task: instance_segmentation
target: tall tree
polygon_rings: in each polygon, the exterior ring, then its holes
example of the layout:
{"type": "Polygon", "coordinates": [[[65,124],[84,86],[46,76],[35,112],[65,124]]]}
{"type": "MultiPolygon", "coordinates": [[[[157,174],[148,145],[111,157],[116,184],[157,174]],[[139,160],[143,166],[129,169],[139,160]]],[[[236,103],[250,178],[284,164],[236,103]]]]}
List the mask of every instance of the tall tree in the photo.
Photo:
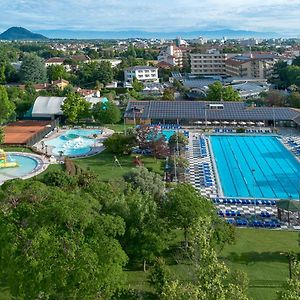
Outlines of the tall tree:
{"type": "Polygon", "coordinates": [[[78,74],[78,78],[80,85],[81,85],[89,87],[93,87],[95,86],[97,81],[105,85],[109,83],[113,80],[113,71],[110,63],[108,62],[102,61],[100,62],[93,62],[85,64],[82,65],[79,69],[78,74]]]}
{"type": "Polygon", "coordinates": [[[89,117],[90,113],[90,103],[80,96],[79,94],[72,92],[67,97],[64,101],[62,105],[62,110],[69,122],[73,123],[83,117],[89,117]]]}
{"type": "Polygon", "coordinates": [[[8,98],[7,90],[6,90],[5,86],[0,86],[0,125],[10,120],[13,115],[14,115],[15,106],[13,102],[11,102],[8,98]]]}
{"type": "Polygon", "coordinates": [[[168,193],[165,208],[166,213],[171,224],[175,228],[179,228],[184,231],[185,245],[185,249],[188,250],[188,237],[189,231],[192,227],[198,220],[200,216],[210,215],[213,213],[214,209],[211,203],[208,199],[201,197],[194,187],[189,184],[183,183],[184,184],[179,184],[172,190],[168,193]]]}
{"type": "Polygon", "coordinates": [[[234,90],[232,86],[223,87],[222,83],[219,80],[208,86],[207,96],[207,100],[214,101],[222,101],[220,100],[227,101],[238,101],[240,100],[240,96],[238,92],[234,90]]]}
{"type": "Polygon", "coordinates": [[[153,196],[155,200],[161,200],[165,192],[165,187],[161,177],[157,174],[153,172],[148,171],[145,167],[139,167],[137,168],[132,170],[124,174],[124,178],[126,182],[129,182],[132,186],[132,187],[136,189],[140,189],[141,192],[145,194],[146,193],[153,196]]]}
{"type": "Polygon", "coordinates": [[[26,54],[23,59],[22,64],[20,69],[20,73],[21,81],[24,83],[44,83],[48,81],[47,78],[47,74],[46,69],[40,58],[36,55],[31,53],[30,54],[26,54]]]}
{"type": "Polygon", "coordinates": [[[60,79],[67,79],[68,75],[63,65],[52,65],[47,68],[47,75],[50,82],[53,81],[60,79]]]}
{"type": "Polygon", "coordinates": [[[92,109],[92,113],[95,119],[96,120],[102,124],[113,124],[118,123],[121,119],[121,114],[119,108],[111,101],[109,101],[105,103],[100,102],[94,105],[92,109]]]}
{"type": "Polygon", "coordinates": [[[167,248],[166,240],[168,236],[165,222],[160,218],[158,205],[149,194],[143,194],[136,190],[128,192],[125,197],[125,202],[126,206],[121,210],[120,215],[125,221],[126,225],[126,231],[122,243],[126,252],[132,261],[143,262],[143,270],[146,271],[146,267],[148,262],[154,261],[157,256],[161,254],[161,252],[167,248]]]}
{"type": "Polygon", "coordinates": [[[67,193],[56,187],[49,187],[37,181],[25,181],[18,180],[4,184],[0,190],[1,200],[0,223],[1,228],[0,235],[1,252],[0,259],[0,276],[4,278],[12,296],[17,298],[28,299],[109,299],[112,295],[121,285],[124,279],[122,268],[127,261],[127,257],[116,238],[124,233],[124,223],[122,219],[101,213],[101,206],[91,197],[86,195],[82,197],[75,193],[67,193]]]}

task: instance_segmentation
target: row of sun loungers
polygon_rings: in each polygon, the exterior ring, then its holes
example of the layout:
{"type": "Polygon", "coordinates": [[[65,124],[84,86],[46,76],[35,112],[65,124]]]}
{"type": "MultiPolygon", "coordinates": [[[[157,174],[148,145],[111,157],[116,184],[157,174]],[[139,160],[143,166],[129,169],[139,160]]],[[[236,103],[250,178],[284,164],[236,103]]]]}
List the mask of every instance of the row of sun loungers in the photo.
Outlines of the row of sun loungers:
{"type": "Polygon", "coordinates": [[[255,219],[251,220],[245,219],[227,219],[227,223],[238,226],[247,227],[245,226],[251,227],[270,228],[280,228],[281,226],[277,219],[265,220],[259,220],[255,219]]]}
{"type": "Polygon", "coordinates": [[[269,200],[251,199],[244,199],[226,198],[215,198],[211,200],[216,204],[220,204],[221,203],[225,204],[244,205],[251,205],[262,206],[260,205],[267,206],[276,206],[276,201],[274,200],[269,200]]]}

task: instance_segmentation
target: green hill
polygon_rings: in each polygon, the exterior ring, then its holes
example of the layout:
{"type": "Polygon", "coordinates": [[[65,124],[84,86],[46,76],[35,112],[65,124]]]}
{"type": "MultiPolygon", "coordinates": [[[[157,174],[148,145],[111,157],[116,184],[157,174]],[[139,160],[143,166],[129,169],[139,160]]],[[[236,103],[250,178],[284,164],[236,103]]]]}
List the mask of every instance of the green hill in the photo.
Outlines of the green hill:
{"type": "Polygon", "coordinates": [[[0,35],[0,40],[44,40],[48,39],[48,38],[40,34],[37,34],[30,31],[24,28],[20,27],[11,27],[1,34],[0,35]]]}

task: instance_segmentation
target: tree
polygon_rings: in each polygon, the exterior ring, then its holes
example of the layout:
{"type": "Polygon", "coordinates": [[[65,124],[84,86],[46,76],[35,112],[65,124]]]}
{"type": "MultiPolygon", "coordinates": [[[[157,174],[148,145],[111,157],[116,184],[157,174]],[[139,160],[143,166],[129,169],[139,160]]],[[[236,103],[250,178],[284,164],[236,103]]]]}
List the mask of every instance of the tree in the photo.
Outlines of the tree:
{"type": "Polygon", "coordinates": [[[170,153],[170,151],[168,145],[164,136],[160,136],[157,138],[152,138],[149,144],[149,148],[151,151],[151,152],[155,158],[160,158],[158,159],[166,158],[170,153]]]}
{"type": "Polygon", "coordinates": [[[47,68],[47,75],[50,82],[53,81],[61,79],[67,79],[68,75],[63,65],[52,65],[47,68]]]}
{"type": "Polygon", "coordinates": [[[0,145],[3,144],[5,136],[4,129],[3,127],[0,127],[0,145]]]}
{"type": "Polygon", "coordinates": [[[286,102],[286,98],[283,92],[281,91],[275,90],[271,90],[265,94],[264,99],[265,104],[266,104],[269,106],[280,106],[278,107],[284,106],[286,102]]]}
{"type": "Polygon", "coordinates": [[[117,239],[120,235],[124,234],[125,229],[123,220],[119,217],[103,214],[97,201],[90,196],[86,195],[82,197],[77,193],[67,193],[56,187],[48,187],[40,182],[16,180],[4,184],[1,189],[0,234],[1,251],[0,260],[0,276],[4,278],[12,296],[16,298],[33,299],[109,299],[116,290],[121,287],[124,280],[122,268],[128,260],[117,239]]]}
{"type": "Polygon", "coordinates": [[[150,270],[150,273],[148,277],[148,280],[150,284],[155,290],[158,296],[160,296],[161,295],[163,291],[165,286],[171,281],[172,276],[170,271],[168,267],[167,267],[163,258],[156,258],[156,259],[153,265],[150,270]]]}
{"type": "Polygon", "coordinates": [[[144,84],[142,82],[138,81],[136,77],[134,77],[132,82],[132,86],[135,91],[137,92],[141,92],[144,88],[144,84]]]}
{"type": "Polygon", "coordinates": [[[174,90],[170,88],[166,88],[166,90],[165,88],[162,96],[162,100],[164,100],[173,101],[175,96],[174,90]]]}
{"type": "Polygon", "coordinates": [[[121,114],[119,108],[111,101],[110,101],[103,103],[101,102],[94,105],[92,109],[92,114],[96,120],[102,124],[113,124],[118,123],[121,119],[121,114]]]}
{"type": "Polygon", "coordinates": [[[73,123],[83,117],[88,117],[90,114],[90,103],[80,96],[79,94],[72,92],[66,98],[63,103],[61,108],[63,112],[65,117],[67,118],[69,122],[73,123]]]}
{"type": "Polygon", "coordinates": [[[288,280],[287,281],[284,285],[282,290],[277,292],[277,300],[295,300],[299,299],[300,295],[300,265],[299,261],[295,260],[294,260],[291,265],[292,269],[292,278],[288,280]]]}
{"type": "Polygon", "coordinates": [[[214,230],[212,221],[210,217],[203,216],[193,223],[191,230],[191,241],[190,248],[192,256],[193,265],[195,266],[196,285],[201,291],[205,295],[204,299],[215,299],[246,300],[248,299],[246,295],[248,283],[244,273],[243,276],[243,280],[237,282],[236,278],[232,278],[229,271],[224,262],[220,262],[211,242],[212,240],[214,230]]]}
{"type": "Polygon", "coordinates": [[[97,81],[105,85],[109,83],[113,80],[113,71],[110,63],[105,61],[100,61],[102,62],[92,62],[85,64],[84,64],[79,68],[78,73],[78,78],[80,85],[86,86],[89,87],[93,87],[95,86],[97,81]]]}
{"type": "Polygon", "coordinates": [[[29,82],[34,83],[44,83],[48,81],[47,79],[47,75],[45,67],[41,60],[37,55],[33,54],[26,54],[23,59],[22,64],[20,70],[20,74],[21,80],[24,84],[29,82]]]}
{"type": "Polygon", "coordinates": [[[169,192],[167,196],[167,200],[165,208],[166,213],[170,223],[174,228],[180,228],[184,230],[185,247],[186,251],[188,248],[188,234],[193,225],[198,221],[199,217],[207,215],[211,215],[214,209],[211,203],[208,199],[201,197],[194,187],[189,184],[183,183],[177,185],[174,189],[169,192]]]}
{"type": "Polygon", "coordinates": [[[222,96],[223,101],[238,101],[240,100],[240,96],[238,92],[239,91],[233,90],[235,89],[231,86],[228,86],[224,88],[223,87],[222,96]]]}
{"type": "Polygon", "coordinates": [[[220,81],[216,81],[208,86],[207,96],[207,100],[214,101],[222,101],[220,100],[227,101],[238,101],[240,100],[240,96],[238,92],[234,90],[232,86],[224,87],[220,81]]]}
{"type": "Polygon", "coordinates": [[[123,176],[126,182],[130,183],[134,189],[139,189],[143,194],[148,193],[148,194],[153,196],[155,200],[161,200],[165,192],[164,190],[165,188],[164,183],[162,180],[161,176],[153,172],[148,171],[147,168],[143,167],[139,167],[137,168],[132,170],[124,174],[123,176]]]}
{"type": "Polygon", "coordinates": [[[189,163],[187,159],[183,156],[182,156],[173,155],[168,158],[167,166],[167,170],[166,170],[171,176],[171,180],[176,174],[178,182],[180,182],[184,181],[184,177],[186,168],[189,166],[189,163]],[[175,165],[176,163],[176,167],[175,165]]]}
{"type": "Polygon", "coordinates": [[[115,133],[114,134],[107,138],[103,143],[103,144],[106,148],[106,149],[112,153],[120,155],[128,155],[131,153],[132,149],[136,144],[136,139],[134,135],[127,135],[115,133]]]}
{"type": "Polygon", "coordinates": [[[10,120],[14,114],[15,106],[8,98],[7,90],[6,90],[5,86],[0,86],[0,125],[10,120]]]}
{"type": "Polygon", "coordinates": [[[137,190],[131,190],[125,196],[125,202],[123,203],[123,207],[120,211],[120,215],[125,221],[126,227],[126,231],[122,240],[122,244],[126,252],[132,261],[143,262],[143,270],[146,271],[146,267],[148,262],[154,261],[156,257],[162,253],[167,247],[166,240],[168,236],[168,233],[165,222],[159,217],[159,208],[157,204],[151,196],[147,194],[143,194],[137,190]]]}
{"type": "Polygon", "coordinates": [[[188,143],[189,142],[187,137],[181,132],[175,132],[170,138],[168,142],[172,153],[173,152],[177,149],[177,145],[178,147],[178,151],[181,152],[188,143]]]}
{"type": "Polygon", "coordinates": [[[300,66],[300,56],[298,56],[294,58],[292,62],[292,65],[299,66],[300,66]]]}

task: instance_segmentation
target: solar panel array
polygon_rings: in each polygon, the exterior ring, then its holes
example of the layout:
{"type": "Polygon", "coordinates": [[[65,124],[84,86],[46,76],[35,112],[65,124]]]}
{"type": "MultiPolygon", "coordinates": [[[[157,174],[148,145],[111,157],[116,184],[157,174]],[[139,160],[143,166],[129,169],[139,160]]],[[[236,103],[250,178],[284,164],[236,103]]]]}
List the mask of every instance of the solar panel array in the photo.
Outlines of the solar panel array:
{"type": "Polygon", "coordinates": [[[124,117],[133,118],[133,113],[132,111],[133,107],[137,107],[142,110],[141,117],[145,119],[159,119],[172,120],[177,119],[192,120],[204,120],[206,119],[210,121],[217,120],[233,120],[240,121],[244,120],[248,121],[272,120],[283,121],[292,120],[300,115],[300,113],[290,108],[280,107],[281,108],[263,107],[248,107],[242,102],[217,102],[195,101],[129,101],[124,117]],[[221,104],[225,105],[223,109],[210,109],[208,104],[221,104]]]}

